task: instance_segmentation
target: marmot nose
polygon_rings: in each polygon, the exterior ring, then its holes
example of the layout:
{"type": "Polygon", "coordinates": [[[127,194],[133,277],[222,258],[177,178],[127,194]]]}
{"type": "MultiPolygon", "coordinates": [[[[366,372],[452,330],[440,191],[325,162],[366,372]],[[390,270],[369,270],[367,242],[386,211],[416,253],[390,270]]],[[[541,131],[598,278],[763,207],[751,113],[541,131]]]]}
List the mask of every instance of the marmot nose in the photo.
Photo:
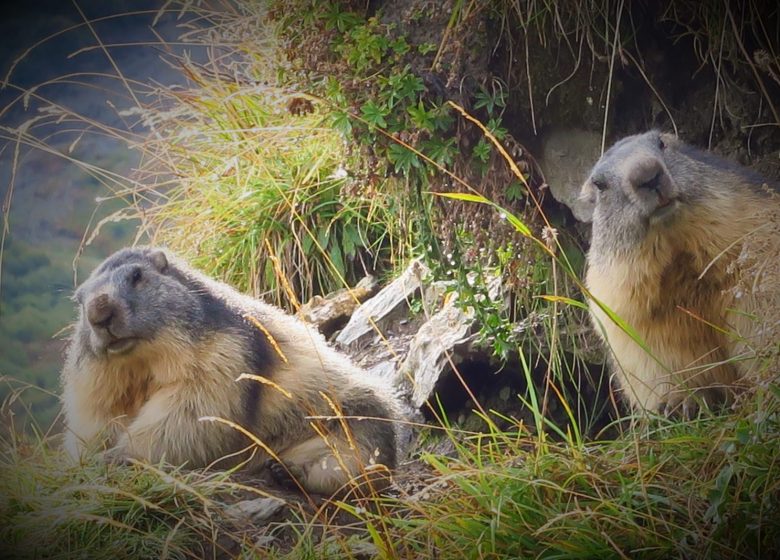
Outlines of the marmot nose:
{"type": "Polygon", "coordinates": [[[88,320],[90,324],[96,327],[107,328],[110,326],[112,320],[117,313],[117,307],[108,294],[100,294],[89,301],[86,311],[88,320]]]}

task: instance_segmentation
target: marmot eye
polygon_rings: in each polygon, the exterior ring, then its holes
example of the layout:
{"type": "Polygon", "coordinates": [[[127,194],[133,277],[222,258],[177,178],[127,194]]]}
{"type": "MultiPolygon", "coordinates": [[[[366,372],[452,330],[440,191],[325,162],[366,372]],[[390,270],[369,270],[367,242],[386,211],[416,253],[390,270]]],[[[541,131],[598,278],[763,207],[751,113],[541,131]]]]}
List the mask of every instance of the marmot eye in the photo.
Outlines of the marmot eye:
{"type": "Polygon", "coordinates": [[[594,185],[599,192],[602,192],[607,189],[607,184],[605,181],[601,180],[592,180],[593,185],[594,185]]]}
{"type": "Polygon", "coordinates": [[[666,146],[663,140],[659,136],[658,143],[658,147],[660,150],[664,150],[666,147],[666,146]]]}
{"type": "Polygon", "coordinates": [[[142,272],[141,268],[134,268],[132,272],[131,271],[130,280],[132,285],[134,286],[138,284],[142,278],[142,272]]]}

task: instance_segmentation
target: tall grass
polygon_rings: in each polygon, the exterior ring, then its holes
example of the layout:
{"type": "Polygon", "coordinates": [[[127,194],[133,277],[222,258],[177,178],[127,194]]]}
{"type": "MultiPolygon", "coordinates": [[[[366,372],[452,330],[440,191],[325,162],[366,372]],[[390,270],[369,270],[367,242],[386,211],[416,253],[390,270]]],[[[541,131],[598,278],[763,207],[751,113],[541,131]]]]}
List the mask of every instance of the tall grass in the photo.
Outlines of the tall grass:
{"type": "Polygon", "coordinates": [[[777,512],[780,487],[777,483],[778,458],[777,388],[760,391],[741,412],[752,418],[757,404],[764,421],[756,425],[742,416],[704,418],[686,425],[659,421],[618,439],[580,446],[549,444],[539,447],[537,439],[520,436],[513,440],[504,435],[484,436],[458,449],[457,459],[427,458],[445,485],[430,493],[430,497],[409,516],[395,520],[394,526],[411,540],[422,556],[451,555],[467,558],[516,558],[520,557],[569,558],[761,558],[779,549],[777,512]]]}
{"type": "Polygon", "coordinates": [[[187,101],[187,116],[177,113],[175,120],[157,124],[156,130],[165,137],[143,147],[168,163],[164,172],[181,177],[172,188],[162,190],[163,197],[153,204],[141,203],[139,207],[152,238],[194,258],[196,264],[246,292],[266,295],[273,294],[304,299],[334,290],[385,264],[389,246],[385,244],[391,212],[384,193],[352,197],[346,191],[355,185],[344,166],[349,165],[341,137],[324,123],[324,115],[318,110],[302,116],[291,115],[286,106],[297,97],[276,89],[228,87],[228,91],[211,92],[212,81],[187,101]]]}
{"type": "Polygon", "coordinates": [[[142,148],[155,154],[154,162],[167,162],[162,172],[180,177],[174,186],[160,190],[152,204],[148,193],[138,207],[152,238],[193,257],[195,263],[245,291],[260,294],[279,294],[305,299],[315,294],[332,291],[376,268],[388,258],[387,236],[392,216],[386,193],[361,193],[353,196],[347,191],[357,188],[347,172],[348,159],[341,137],[324,123],[325,115],[308,100],[313,112],[303,115],[291,115],[288,105],[303,98],[272,87],[243,87],[211,81],[203,83],[171,120],[158,121],[155,129],[164,139],[155,139],[142,148]]]}
{"type": "Polygon", "coordinates": [[[222,545],[216,543],[218,522],[222,520],[222,503],[236,486],[228,483],[226,473],[180,472],[151,465],[120,466],[103,463],[98,457],[78,465],[69,463],[58,449],[57,439],[19,439],[12,435],[0,441],[0,552],[4,558],[201,558],[222,545]],[[212,501],[219,493],[221,502],[212,501]]]}
{"type": "Polygon", "coordinates": [[[195,264],[246,292],[270,297],[291,309],[312,296],[356,283],[367,272],[382,271],[407,259],[411,249],[403,231],[408,229],[408,208],[395,181],[371,178],[361,170],[343,137],[329,125],[331,118],[328,104],[317,97],[299,93],[278,78],[282,55],[263,35],[267,26],[261,4],[237,3],[232,10],[200,13],[210,23],[205,30],[194,29],[185,36],[192,44],[214,45],[214,31],[221,35],[205,61],[180,60],[181,68],[192,84],[190,88],[158,88],[154,103],[126,111],[125,116],[137,115],[151,132],[147,141],[137,145],[146,162],[140,172],[145,186],[133,189],[132,196],[142,229],[151,239],[186,254],[195,264]]]}

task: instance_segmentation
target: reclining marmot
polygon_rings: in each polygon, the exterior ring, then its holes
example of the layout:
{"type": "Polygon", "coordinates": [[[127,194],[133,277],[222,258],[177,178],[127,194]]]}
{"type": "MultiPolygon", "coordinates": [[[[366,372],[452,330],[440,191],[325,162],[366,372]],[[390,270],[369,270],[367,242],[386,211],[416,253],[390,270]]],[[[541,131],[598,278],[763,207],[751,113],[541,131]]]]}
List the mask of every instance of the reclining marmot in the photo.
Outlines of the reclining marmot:
{"type": "Polygon", "coordinates": [[[710,405],[729,401],[736,382],[751,369],[760,365],[754,356],[776,347],[780,332],[780,198],[761,176],[725,160],[687,146],[673,136],[652,131],[620,140],[599,159],[583,187],[583,196],[595,201],[586,283],[591,294],[631,326],[648,347],[649,353],[608,317],[596,300],[589,303],[595,327],[611,349],[611,362],[627,400],[637,408],[669,413],[680,407],[687,416],[701,400],[710,405]]]}
{"type": "Polygon", "coordinates": [[[153,248],[122,249],[103,262],[74,294],[81,310],[62,371],[67,451],[77,458],[89,443],[107,439],[111,455],[192,467],[231,466],[249,459],[247,466],[260,467],[274,452],[280,462],[272,463],[277,476],[282,467],[310,492],[333,493],[366,468],[376,471],[379,464],[392,469],[396,463],[398,403],[390,389],[368,379],[369,375],[327,345],[321,335],[279,309],[246,296],[198,272],[164,250],[153,248]],[[225,422],[231,422],[253,433],[268,449],[253,444],[251,439],[225,422]],[[358,418],[316,421],[306,417],[339,415],[358,418]],[[236,381],[244,373],[261,378],[236,381]],[[204,421],[201,417],[218,417],[225,421],[204,421]]]}

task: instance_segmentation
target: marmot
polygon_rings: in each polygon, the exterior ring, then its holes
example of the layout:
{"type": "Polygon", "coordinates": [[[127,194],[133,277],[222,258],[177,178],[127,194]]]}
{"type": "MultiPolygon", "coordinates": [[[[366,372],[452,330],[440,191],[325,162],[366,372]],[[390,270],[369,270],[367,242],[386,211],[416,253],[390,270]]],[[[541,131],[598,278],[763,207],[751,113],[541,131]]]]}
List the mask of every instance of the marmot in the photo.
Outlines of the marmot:
{"type": "Polygon", "coordinates": [[[110,456],[196,467],[271,464],[275,473],[292,475],[305,490],[328,494],[338,490],[351,478],[367,470],[377,472],[396,466],[397,424],[400,407],[395,394],[352,364],[348,358],[329,347],[321,335],[297,319],[272,306],[243,295],[197,271],[162,248],[139,247],[120,250],[104,261],[74,293],[80,309],[62,373],[67,452],[77,458],[90,443],[108,440],[110,456]],[[228,422],[245,429],[262,442],[260,447],[228,422]],[[328,416],[330,420],[314,421],[311,416],[328,416]],[[219,417],[222,421],[203,421],[202,417],[219,417]],[[238,380],[243,373],[258,377],[238,380]]]}
{"type": "Polygon", "coordinates": [[[751,171],[685,144],[673,136],[653,131],[619,140],[596,163],[582,189],[582,195],[595,202],[591,245],[587,260],[586,286],[594,298],[589,305],[594,326],[611,350],[611,363],[626,398],[634,408],[690,416],[699,404],[722,404],[730,402],[735,384],[751,367],[758,368],[755,356],[776,344],[780,335],[780,197],[767,181],[751,171]],[[598,302],[615,312],[647,345],[643,348],[607,315],[598,302]]]}

